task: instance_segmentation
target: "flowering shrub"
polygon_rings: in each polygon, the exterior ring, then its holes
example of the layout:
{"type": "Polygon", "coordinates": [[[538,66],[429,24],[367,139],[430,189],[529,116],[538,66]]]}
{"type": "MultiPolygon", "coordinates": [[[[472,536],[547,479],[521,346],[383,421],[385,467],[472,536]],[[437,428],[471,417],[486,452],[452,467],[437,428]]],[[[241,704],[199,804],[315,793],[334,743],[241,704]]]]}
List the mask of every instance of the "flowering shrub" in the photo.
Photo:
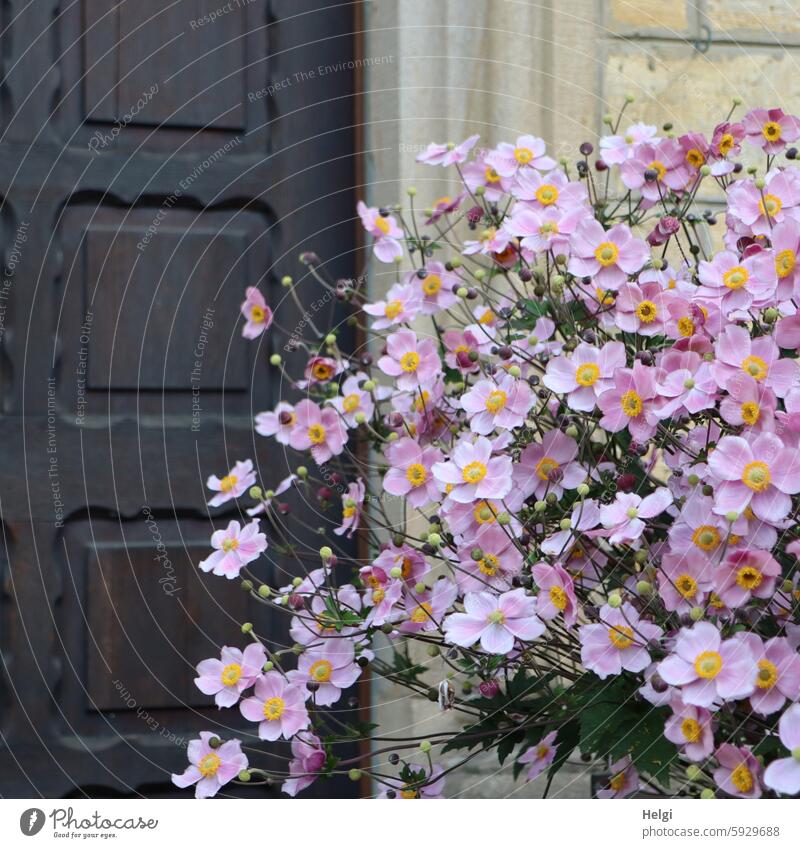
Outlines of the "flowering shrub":
{"type": "MultiPolygon", "coordinates": [[[[289,796],[332,774],[370,775],[384,797],[441,797],[448,774],[479,750],[490,750],[527,780],[547,771],[548,782],[570,757],[580,757],[608,775],[602,798],[637,794],[757,797],[800,793],[800,626],[798,622],[800,371],[800,173],[794,163],[800,120],[777,110],[754,109],[737,122],[730,116],[708,136],[637,124],[620,132],[623,109],[598,147],[584,142],[577,163],[550,159],[540,138],[529,136],[481,150],[475,136],[460,144],[430,144],[418,161],[451,170],[461,189],[420,213],[411,188],[409,209],[357,207],[375,258],[397,273],[383,298],[367,298],[360,281],[329,281],[314,254],[301,256],[322,289],[351,308],[354,322],[369,322],[374,355],[348,356],[338,348],[336,334],[317,330],[294,346],[294,361],[270,360],[303,395],[256,417],[257,433],[298,454],[299,468],[271,491],[258,486],[250,460],[209,481],[212,507],[247,496],[251,523],[235,521],[214,533],[202,570],[241,581],[252,596],[289,619],[292,646],[270,644],[245,622],[246,648],[229,647],[198,665],[197,686],[221,707],[238,709],[262,741],[289,740],[292,756],[283,774],[257,767],[253,745],[204,735],[189,747],[190,767],[174,781],[209,796],[230,780],[279,783],[289,796]],[[464,720],[431,739],[380,737],[374,725],[346,724],[330,710],[365,673],[397,682],[464,720]],[[340,510],[314,568],[278,587],[259,579],[259,557],[293,554],[282,529],[292,518],[280,495],[299,489],[340,510]],[[378,752],[342,757],[344,744],[366,736],[378,752]],[[346,541],[356,533],[370,547],[366,563],[355,562],[346,541]],[[700,196],[725,205],[719,212],[695,210],[700,196]],[[738,158],[745,150],[756,164],[745,168],[738,158]]],[[[242,306],[245,338],[257,338],[279,318],[253,288],[242,306]]]]}

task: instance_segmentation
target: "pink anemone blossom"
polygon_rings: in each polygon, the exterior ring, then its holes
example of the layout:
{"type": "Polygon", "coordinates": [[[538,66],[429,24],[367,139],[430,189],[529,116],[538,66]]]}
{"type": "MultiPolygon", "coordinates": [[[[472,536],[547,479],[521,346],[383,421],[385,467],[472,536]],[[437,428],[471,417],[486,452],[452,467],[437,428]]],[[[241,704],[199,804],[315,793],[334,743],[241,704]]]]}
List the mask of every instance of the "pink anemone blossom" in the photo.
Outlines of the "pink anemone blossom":
{"type": "Polygon", "coordinates": [[[172,783],[179,788],[185,788],[195,784],[195,797],[199,799],[213,797],[226,784],[238,776],[240,772],[248,768],[247,756],[241,750],[241,741],[235,738],[212,749],[211,740],[217,738],[212,732],[200,731],[200,739],[193,739],[188,743],[187,750],[189,765],[183,774],[171,774],[172,783]]]}
{"type": "Polygon", "coordinates": [[[766,769],[764,775],[764,782],[767,787],[779,793],[787,795],[797,795],[800,791],[800,704],[793,704],[781,717],[778,727],[780,741],[790,752],[791,756],[773,761],[766,769]]]}
{"type": "Polygon", "coordinates": [[[626,603],[616,609],[606,604],[599,610],[599,623],[579,626],[582,663],[602,679],[619,674],[623,671],[641,672],[651,664],[648,648],[650,641],[659,639],[663,632],[659,626],[640,619],[639,615],[630,604],[626,603]]]}
{"type": "Polygon", "coordinates": [[[491,441],[480,435],[474,442],[463,439],[453,448],[450,461],[433,463],[432,469],[435,476],[443,485],[449,488],[448,497],[458,503],[471,503],[476,500],[493,499],[501,499],[508,494],[512,486],[512,462],[509,456],[492,456],[491,441]]]}
{"type": "Polygon", "coordinates": [[[214,550],[208,557],[199,563],[199,568],[203,571],[233,579],[237,578],[242,568],[259,557],[268,547],[266,535],[261,532],[258,518],[254,518],[242,528],[238,521],[231,520],[226,529],[215,531],[211,538],[211,545],[214,550]]]}
{"type": "Polygon", "coordinates": [[[230,707],[237,703],[242,692],[253,684],[260,674],[267,658],[263,646],[257,642],[246,647],[244,651],[231,647],[222,647],[219,659],[211,658],[201,661],[197,667],[198,676],[194,682],[198,689],[206,695],[213,695],[218,707],[230,707]]]}
{"type": "Polygon", "coordinates": [[[240,710],[245,719],[259,723],[258,732],[259,738],[269,741],[274,741],[282,737],[289,740],[299,731],[309,727],[310,719],[305,704],[305,694],[300,688],[291,684],[278,671],[269,671],[256,681],[253,696],[240,702],[240,710]]]}
{"type": "Polygon", "coordinates": [[[259,290],[255,287],[247,287],[245,295],[245,300],[241,305],[240,310],[246,321],[242,333],[243,337],[249,339],[255,339],[271,326],[273,319],[273,313],[259,290]]]}
{"type": "Polygon", "coordinates": [[[244,461],[237,461],[232,469],[222,479],[212,474],[207,481],[207,487],[218,493],[208,502],[209,506],[216,507],[239,497],[255,484],[256,478],[252,461],[248,459],[244,461]]]}
{"type": "Polygon", "coordinates": [[[649,248],[643,240],[634,237],[628,227],[623,224],[617,224],[607,231],[593,218],[587,218],[578,225],[572,234],[570,241],[572,250],[572,256],[569,261],[568,270],[577,277],[592,277],[594,285],[608,291],[616,291],[634,274],[642,268],[650,256],[649,248]]]}
{"type": "Polygon", "coordinates": [[[296,422],[290,436],[290,445],[293,449],[301,451],[309,450],[316,463],[320,465],[328,461],[331,457],[342,453],[347,439],[347,430],[337,411],[329,407],[321,408],[311,400],[305,399],[299,402],[295,408],[296,422]]]}

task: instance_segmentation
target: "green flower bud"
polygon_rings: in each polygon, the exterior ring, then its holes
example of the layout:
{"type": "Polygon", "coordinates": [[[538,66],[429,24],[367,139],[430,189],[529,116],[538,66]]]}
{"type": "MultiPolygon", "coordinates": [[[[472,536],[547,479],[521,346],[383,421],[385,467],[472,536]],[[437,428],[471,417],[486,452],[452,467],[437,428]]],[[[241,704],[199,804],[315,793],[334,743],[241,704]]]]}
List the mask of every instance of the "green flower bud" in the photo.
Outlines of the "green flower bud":
{"type": "Polygon", "coordinates": [[[634,555],[635,562],[642,564],[647,561],[648,557],[647,551],[643,550],[638,550],[634,555]]]}
{"type": "Polygon", "coordinates": [[[365,423],[367,419],[366,414],[362,411],[360,411],[355,414],[354,419],[356,423],[360,425],[365,423]]]}
{"type": "Polygon", "coordinates": [[[241,580],[240,586],[241,590],[246,591],[244,592],[249,592],[253,590],[253,582],[247,579],[241,580]]]}
{"type": "Polygon", "coordinates": [[[249,490],[248,494],[253,500],[260,501],[263,497],[263,493],[262,489],[258,486],[252,486],[249,490]]]}
{"type": "Polygon", "coordinates": [[[690,485],[695,486],[701,481],[697,474],[693,473],[687,476],[687,481],[690,485]]]}
{"type": "Polygon", "coordinates": [[[754,185],[758,190],[762,190],[766,185],[764,177],[759,177],[754,180],[754,185]]]}
{"type": "Polygon", "coordinates": [[[280,354],[275,354],[271,355],[269,360],[270,364],[277,367],[281,364],[282,360],[280,354]]]}
{"type": "Polygon", "coordinates": [[[570,529],[572,525],[570,518],[566,517],[560,520],[559,526],[562,531],[566,531],[570,529]]]}
{"type": "Polygon", "coordinates": [[[292,579],[292,585],[296,588],[300,586],[302,584],[303,580],[299,576],[292,579]]]}
{"type": "Polygon", "coordinates": [[[271,661],[267,660],[263,665],[262,667],[262,671],[266,673],[266,672],[271,671],[274,667],[274,663],[271,661]]]}
{"type": "Polygon", "coordinates": [[[324,546],[320,548],[319,553],[323,561],[329,560],[333,555],[332,549],[328,546],[324,546]]]}
{"type": "Polygon", "coordinates": [[[584,497],[589,494],[590,488],[587,484],[583,483],[578,485],[576,490],[578,495],[581,497],[584,497]]]}
{"type": "Polygon", "coordinates": [[[430,533],[427,538],[427,542],[434,547],[438,547],[442,542],[442,536],[438,533],[430,533]]]}
{"type": "Polygon", "coordinates": [[[241,782],[249,782],[251,778],[251,773],[247,770],[243,770],[238,773],[238,780],[241,782]]]}
{"type": "Polygon", "coordinates": [[[253,629],[253,624],[250,622],[244,622],[241,627],[241,632],[244,634],[249,634],[253,629]]]}
{"type": "Polygon", "coordinates": [[[332,333],[327,335],[325,339],[325,343],[328,345],[334,345],[336,342],[337,338],[335,334],[332,333]]]}
{"type": "Polygon", "coordinates": [[[258,589],[258,595],[262,598],[266,599],[270,597],[272,593],[270,588],[267,584],[262,584],[258,589]]]}
{"type": "Polygon", "coordinates": [[[508,368],[508,374],[515,378],[519,378],[521,375],[521,370],[518,365],[513,365],[508,368]]]}
{"type": "Polygon", "coordinates": [[[699,172],[702,177],[706,177],[710,175],[711,171],[710,166],[705,164],[700,167],[699,172]]]}
{"type": "Polygon", "coordinates": [[[503,512],[497,515],[497,519],[498,523],[502,526],[506,526],[510,524],[511,518],[508,512],[503,512]]]}
{"type": "Polygon", "coordinates": [[[349,779],[355,782],[361,780],[362,772],[358,769],[354,768],[349,770],[348,775],[349,779]]]}
{"type": "Polygon", "coordinates": [[[622,604],[622,598],[618,592],[612,592],[608,597],[608,605],[613,608],[619,608],[622,604]]]}
{"type": "Polygon", "coordinates": [[[428,656],[434,658],[438,656],[440,652],[438,645],[428,645],[427,650],[428,656]]]}
{"type": "Polygon", "coordinates": [[[363,383],[362,387],[364,391],[369,392],[374,391],[376,387],[376,383],[372,380],[368,380],[363,383]]]}
{"type": "Polygon", "coordinates": [[[288,288],[292,286],[293,282],[293,278],[288,275],[282,276],[281,284],[283,287],[288,288]]]}
{"type": "Polygon", "coordinates": [[[625,94],[625,99],[626,103],[630,104],[634,102],[635,101],[635,97],[633,93],[629,92],[625,94]]]}
{"type": "Polygon", "coordinates": [[[308,469],[304,466],[300,466],[296,469],[296,473],[299,478],[304,479],[308,476],[308,469]]]}
{"type": "Polygon", "coordinates": [[[424,753],[429,753],[432,747],[430,741],[424,740],[420,744],[420,750],[424,753]]]}
{"type": "Polygon", "coordinates": [[[765,322],[770,324],[775,322],[779,316],[778,310],[773,307],[768,307],[764,312],[763,317],[765,322]]]}
{"type": "Polygon", "coordinates": [[[703,619],[705,612],[702,606],[695,606],[691,608],[689,613],[691,620],[697,622],[703,619]]]}
{"type": "Polygon", "coordinates": [[[737,521],[739,517],[739,513],[732,511],[728,511],[725,516],[726,520],[731,524],[737,521]]]}
{"type": "Polygon", "coordinates": [[[576,425],[573,424],[568,426],[565,430],[566,435],[572,438],[577,438],[579,431],[576,425]]]}
{"type": "Polygon", "coordinates": [[[686,767],[686,776],[689,781],[697,781],[702,775],[702,771],[696,764],[692,764],[686,767]]]}
{"type": "Polygon", "coordinates": [[[704,788],[700,794],[700,799],[713,799],[716,797],[713,789],[709,788],[704,788]]]}
{"type": "Polygon", "coordinates": [[[468,291],[467,287],[462,286],[457,289],[456,293],[459,298],[466,298],[468,294],[468,291]]]}
{"type": "Polygon", "coordinates": [[[393,579],[397,579],[402,577],[402,568],[394,566],[390,570],[390,575],[393,579]]]}
{"type": "Polygon", "coordinates": [[[645,580],[641,580],[637,582],[636,587],[637,592],[641,595],[646,595],[651,593],[653,587],[651,583],[645,580]]]}
{"type": "MultiPolygon", "coordinates": [[[[419,582],[415,584],[414,590],[417,594],[421,594],[425,592],[427,588],[424,582],[419,582]]],[[[401,573],[402,575],[402,570],[401,573]]]]}
{"type": "Polygon", "coordinates": [[[800,761],[800,747],[796,747],[792,749],[791,754],[792,758],[796,760],[796,761],[800,761]]]}
{"type": "Polygon", "coordinates": [[[544,512],[547,508],[547,504],[544,500],[539,500],[534,503],[534,511],[539,512],[544,512]]]}

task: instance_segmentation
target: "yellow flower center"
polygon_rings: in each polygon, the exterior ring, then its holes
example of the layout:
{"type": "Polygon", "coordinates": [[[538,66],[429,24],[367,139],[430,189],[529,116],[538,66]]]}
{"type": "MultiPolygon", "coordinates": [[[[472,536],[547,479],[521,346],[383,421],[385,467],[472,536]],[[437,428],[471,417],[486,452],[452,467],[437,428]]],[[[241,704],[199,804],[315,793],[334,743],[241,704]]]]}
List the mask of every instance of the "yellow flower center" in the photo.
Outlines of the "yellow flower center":
{"type": "Polygon", "coordinates": [[[534,471],[541,481],[549,481],[553,474],[553,472],[559,469],[560,465],[557,461],[550,457],[544,456],[537,464],[534,471]]]}
{"type": "Polygon", "coordinates": [[[201,759],[197,766],[203,778],[212,776],[216,773],[221,765],[221,758],[217,753],[210,752],[201,759]]]}
{"type": "Polygon", "coordinates": [[[356,511],[356,506],[345,506],[342,511],[343,519],[347,519],[351,518],[355,515],[356,511]]]}
{"type": "Polygon", "coordinates": [[[629,648],[633,643],[633,631],[630,627],[622,625],[618,625],[608,629],[608,636],[611,643],[618,649],[623,650],[629,648]]]}
{"type": "Polygon", "coordinates": [[[315,662],[309,667],[309,675],[311,679],[322,684],[330,680],[333,669],[332,664],[327,660],[323,659],[315,662]]]}
{"type": "Polygon", "coordinates": [[[326,435],[325,428],[319,424],[314,424],[309,427],[307,433],[308,437],[312,444],[317,445],[324,443],[326,435]]]}
{"type": "Polygon", "coordinates": [[[680,335],[685,338],[690,337],[695,333],[695,326],[693,320],[687,316],[684,316],[679,319],[677,323],[677,328],[680,335]]]}
{"type": "Polygon", "coordinates": [[[568,601],[568,597],[566,592],[561,586],[552,586],[549,591],[549,596],[552,603],[557,609],[562,611],[566,608],[568,601]]]}
{"type": "Polygon", "coordinates": [[[592,386],[600,377],[600,371],[599,366],[595,363],[589,362],[578,366],[576,370],[575,377],[576,382],[581,386],[586,387],[592,386]]]}
{"type": "Polygon", "coordinates": [[[638,393],[632,389],[623,393],[620,400],[620,404],[623,411],[629,418],[634,418],[641,414],[643,407],[642,399],[638,393]]]}
{"type": "Polygon", "coordinates": [[[411,616],[411,621],[420,624],[426,623],[432,616],[432,609],[431,604],[427,602],[423,602],[420,606],[415,609],[411,616]]]}
{"type": "Polygon", "coordinates": [[[782,206],[782,202],[779,197],[771,194],[766,194],[759,200],[759,208],[762,214],[771,217],[775,217],[781,210],[782,206]]]}
{"type": "Polygon", "coordinates": [[[722,668],[722,657],[717,651],[706,651],[698,655],[694,663],[694,668],[696,673],[700,678],[707,679],[713,679],[718,675],[722,668]]]}
{"type": "Polygon", "coordinates": [[[770,689],[777,683],[778,677],[777,666],[765,658],[757,662],[758,670],[756,680],[757,687],[761,689],[770,689]]]}
{"type": "Polygon", "coordinates": [[[541,204],[546,206],[551,205],[557,201],[559,196],[559,192],[555,185],[549,184],[544,184],[539,187],[534,195],[541,204]]]}
{"type": "Polygon", "coordinates": [[[744,566],[737,571],[736,582],[738,585],[746,590],[750,591],[758,587],[763,582],[763,574],[756,568],[752,566],[744,566]]]}
{"type": "Polygon", "coordinates": [[[329,379],[333,374],[333,369],[328,363],[319,362],[314,364],[312,371],[315,378],[320,381],[329,379]]]}
{"type": "Polygon", "coordinates": [[[478,322],[484,325],[488,324],[492,324],[495,320],[495,315],[491,309],[488,309],[479,317],[478,322]]]}
{"type": "Polygon", "coordinates": [[[414,463],[407,468],[406,473],[406,477],[409,483],[415,488],[424,484],[427,480],[428,474],[426,468],[420,463],[414,463]]]}
{"type": "Polygon", "coordinates": [[[705,155],[698,148],[693,148],[688,150],[685,157],[688,164],[695,168],[700,168],[705,162],[705,155]]]}
{"type": "Polygon", "coordinates": [[[741,362],[741,367],[743,371],[751,376],[758,381],[763,380],[766,376],[768,372],[768,368],[767,364],[763,358],[757,356],[749,355],[741,362]]]}
{"type": "Polygon", "coordinates": [[[553,221],[545,221],[539,228],[540,235],[554,234],[558,234],[559,231],[557,223],[553,221]]]}
{"type": "Polygon", "coordinates": [[[686,599],[690,599],[695,597],[697,593],[697,584],[694,578],[687,574],[681,574],[675,582],[676,590],[686,599]]]}
{"type": "Polygon", "coordinates": [[[767,489],[771,482],[771,476],[769,468],[767,464],[761,461],[754,461],[747,464],[744,469],[742,475],[742,481],[747,487],[756,492],[761,492],[767,489]]]}
{"type": "Polygon", "coordinates": [[[486,183],[490,184],[494,184],[500,182],[501,178],[500,176],[493,167],[486,167],[484,176],[486,183]]]}
{"type": "Polygon", "coordinates": [[[748,768],[744,763],[740,763],[731,773],[731,781],[736,788],[742,793],[746,793],[752,790],[754,784],[754,780],[752,774],[748,768]]]}
{"type": "Polygon", "coordinates": [[[418,413],[424,412],[427,406],[430,399],[430,393],[426,390],[422,390],[419,395],[415,399],[415,408],[418,413]]]}
{"type": "Polygon", "coordinates": [[[485,406],[488,411],[493,414],[496,414],[503,409],[507,401],[507,394],[501,390],[495,390],[489,394],[485,402],[485,406]]]}
{"type": "Polygon", "coordinates": [[[419,356],[415,351],[410,351],[403,355],[400,361],[401,367],[406,373],[414,373],[418,367],[420,360],[419,356]]]}
{"type": "Polygon", "coordinates": [[[495,576],[499,568],[499,562],[497,557],[492,554],[486,553],[483,558],[478,561],[477,564],[480,571],[487,576],[495,576]]]}
{"type": "Polygon", "coordinates": [[[607,267],[615,263],[619,254],[619,249],[614,243],[608,242],[603,242],[595,249],[594,254],[596,259],[603,267],[607,267]]]}
{"type": "Polygon", "coordinates": [[[724,603],[717,593],[711,591],[709,598],[709,604],[713,607],[717,609],[722,609],[725,605],[724,603]]]}
{"type": "Polygon", "coordinates": [[[721,540],[719,532],[714,526],[708,525],[702,525],[695,529],[692,535],[692,540],[696,546],[704,551],[709,552],[713,551],[719,544],[721,540]]]}
{"type": "Polygon", "coordinates": [[[342,401],[343,409],[348,413],[356,412],[360,405],[360,396],[354,392],[345,396],[342,401]]]}
{"type": "Polygon", "coordinates": [[[725,156],[733,147],[736,141],[731,133],[724,133],[720,139],[718,147],[721,155],[725,156]]]}
{"type": "Polygon", "coordinates": [[[237,476],[233,475],[227,475],[221,479],[220,484],[220,488],[222,492],[227,493],[231,492],[234,488],[238,480],[237,476]]]}
{"type": "Polygon", "coordinates": [[[658,312],[656,305],[652,301],[644,300],[637,306],[635,311],[637,316],[642,323],[651,323],[656,319],[658,312]]]}
{"type": "Polygon", "coordinates": [[[736,266],[723,273],[723,282],[725,286],[732,290],[737,290],[745,286],[749,279],[749,273],[747,269],[742,266],[736,266]]]}
{"type": "Polygon", "coordinates": [[[485,477],[488,471],[487,467],[483,462],[477,461],[473,461],[466,466],[462,472],[463,481],[469,484],[476,484],[482,481],[485,477]]]}
{"type": "Polygon", "coordinates": [[[494,523],[495,519],[495,515],[494,512],[486,501],[479,501],[476,505],[473,511],[473,516],[476,522],[480,525],[494,523]]]}
{"type": "Polygon", "coordinates": [[[224,667],[221,674],[221,682],[226,686],[233,686],[238,682],[242,674],[242,669],[240,665],[236,663],[231,663],[224,667]]]}
{"type": "Polygon", "coordinates": [[[795,267],[797,259],[795,252],[790,249],[785,249],[777,254],[775,258],[775,265],[778,277],[784,278],[791,274],[795,267]]]}
{"type": "Polygon", "coordinates": [[[250,318],[253,322],[260,323],[264,321],[265,317],[265,310],[261,307],[257,305],[252,305],[250,311],[250,318]]]}
{"type": "Polygon", "coordinates": [[[387,302],[385,308],[385,316],[391,320],[393,320],[403,311],[403,303],[399,300],[392,300],[394,301],[387,302]]]}
{"type": "Polygon", "coordinates": [[[514,156],[517,162],[523,165],[529,164],[533,158],[533,152],[529,148],[523,147],[517,147],[514,152],[514,156]]]}
{"type": "Polygon", "coordinates": [[[239,543],[237,539],[233,538],[228,538],[223,541],[222,546],[223,551],[227,553],[238,549],[239,543]]]}
{"type": "Polygon", "coordinates": [[[744,423],[751,426],[755,424],[759,420],[760,414],[760,409],[757,403],[750,401],[742,403],[740,412],[744,423]]]}
{"type": "Polygon", "coordinates": [[[689,743],[695,743],[700,739],[702,731],[699,722],[695,719],[686,717],[681,724],[681,732],[685,739],[689,743]]]}
{"type": "Polygon", "coordinates": [[[656,171],[657,175],[657,180],[659,181],[663,180],[667,170],[663,163],[659,160],[655,160],[647,166],[647,169],[656,171]]]}
{"type": "Polygon", "coordinates": [[[384,217],[379,215],[375,220],[375,225],[378,230],[384,235],[388,234],[391,228],[389,221],[384,217]]]}
{"type": "Polygon", "coordinates": [[[279,720],[283,713],[285,708],[285,701],[280,697],[273,697],[266,700],[264,704],[263,711],[264,718],[269,721],[279,720]]]}
{"type": "Polygon", "coordinates": [[[767,141],[772,142],[780,140],[782,133],[782,129],[779,123],[774,121],[767,121],[762,128],[762,134],[767,141]]]}
{"type": "Polygon", "coordinates": [[[406,786],[400,791],[401,799],[417,799],[420,797],[419,792],[415,789],[406,786]]]}
{"type": "Polygon", "coordinates": [[[422,285],[423,290],[426,295],[432,296],[438,293],[442,285],[442,281],[440,276],[436,274],[429,274],[425,279],[422,285]]]}
{"type": "Polygon", "coordinates": [[[380,604],[384,600],[385,596],[385,590],[380,587],[373,589],[372,596],[373,605],[380,604]]]}

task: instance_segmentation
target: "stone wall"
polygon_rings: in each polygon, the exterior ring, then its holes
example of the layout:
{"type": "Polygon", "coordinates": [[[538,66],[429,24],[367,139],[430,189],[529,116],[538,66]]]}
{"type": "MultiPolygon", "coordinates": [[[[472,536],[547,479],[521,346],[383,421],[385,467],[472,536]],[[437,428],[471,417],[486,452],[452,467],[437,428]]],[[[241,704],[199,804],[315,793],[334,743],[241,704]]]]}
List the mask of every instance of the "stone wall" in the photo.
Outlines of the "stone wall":
{"type": "MultiPolygon", "coordinates": [[[[625,113],[633,121],[672,122],[677,132],[689,128],[710,131],[727,113],[735,96],[742,99],[744,106],[769,105],[800,112],[800,0],[584,0],[365,0],[365,57],[376,62],[366,69],[368,182],[363,194],[375,205],[406,201],[405,188],[415,184],[421,209],[449,191],[439,170],[416,165],[413,157],[430,141],[459,141],[476,132],[487,146],[529,131],[546,139],[553,154],[574,157],[580,143],[601,133],[603,114],[618,112],[628,92],[636,97],[625,113]]],[[[477,758],[449,782],[448,795],[467,797],[541,796],[542,783],[518,787],[511,782],[510,765],[499,769],[494,755],[477,758]]],[[[431,704],[390,686],[374,685],[374,701],[387,728],[393,731],[434,732],[451,722],[431,704]]],[[[551,793],[560,797],[589,795],[589,778],[579,763],[565,771],[551,793]]],[[[441,660],[423,656],[434,682],[445,674],[441,660]]],[[[394,278],[386,273],[371,280],[376,293],[394,278]]]]}

